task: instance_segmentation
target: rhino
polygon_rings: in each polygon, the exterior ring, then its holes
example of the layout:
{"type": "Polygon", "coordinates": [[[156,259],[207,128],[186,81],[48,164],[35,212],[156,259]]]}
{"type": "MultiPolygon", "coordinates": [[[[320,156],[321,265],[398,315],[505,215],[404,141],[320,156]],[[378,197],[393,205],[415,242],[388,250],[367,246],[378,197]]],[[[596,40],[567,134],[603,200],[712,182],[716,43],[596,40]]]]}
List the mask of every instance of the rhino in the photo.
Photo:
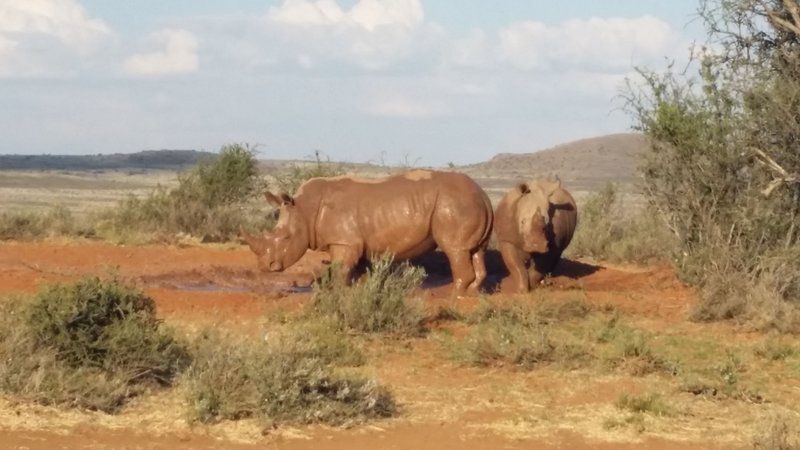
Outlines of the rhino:
{"type": "Polygon", "coordinates": [[[539,179],[520,184],[507,193],[497,206],[495,217],[495,233],[498,249],[510,274],[502,283],[502,289],[520,293],[527,292],[542,281],[545,275],[553,271],[572,238],[577,224],[577,207],[571,194],[561,186],[560,180],[553,181],[539,179]]]}
{"type": "Polygon", "coordinates": [[[460,173],[423,170],[415,170],[383,178],[367,179],[345,176],[310,179],[300,186],[295,195],[265,193],[266,200],[279,210],[278,221],[273,231],[258,237],[242,232],[242,238],[256,255],[260,269],[269,272],[282,271],[296,262],[310,249],[328,252],[332,263],[338,261],[343,279],[349,282],[355,267],[362,260],[385,254],[393,255],[396,260],[411,259],[439,247],[448,258],[453,274],[453,292],[457,295],[477,293],[486,276],[484,257],[493,224],[493,211],[488,196],[470,177],[460,173]]]}

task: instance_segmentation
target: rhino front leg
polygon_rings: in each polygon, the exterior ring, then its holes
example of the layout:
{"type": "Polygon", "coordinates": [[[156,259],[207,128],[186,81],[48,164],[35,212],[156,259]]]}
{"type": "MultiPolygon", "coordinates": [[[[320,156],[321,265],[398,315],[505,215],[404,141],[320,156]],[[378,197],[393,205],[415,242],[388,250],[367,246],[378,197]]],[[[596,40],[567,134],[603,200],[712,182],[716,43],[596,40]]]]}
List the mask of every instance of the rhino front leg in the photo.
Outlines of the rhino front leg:
{"type": "Polygon", "coordinates": [[[453,277],[453,294],[460,297],[464,296],[468,288],[476,278],[476,274],[473,265],[471,252],[468,250],[455,250],[443,249],[449,260],[453,277]]]}
{"type": "Polygon", "coordinates": [[[526,293],[530,290],[529,277],[527,270],[526,263],[529,255],[511,243],[500,241],[498,245],[502,258],[509,272],[509,276],[502,281],[501,288],[504,291],[508,291],[516,293],[526,293]]]}
{"type": "Polygon", "coordinates": [[[354,245],[331,245],[329,250],[332,263],[338,263],[340,266],[339,276],[341,281],[348,285],[351,283],[353,271],[361,257],[361,251],[359,247],[354,245]]]}

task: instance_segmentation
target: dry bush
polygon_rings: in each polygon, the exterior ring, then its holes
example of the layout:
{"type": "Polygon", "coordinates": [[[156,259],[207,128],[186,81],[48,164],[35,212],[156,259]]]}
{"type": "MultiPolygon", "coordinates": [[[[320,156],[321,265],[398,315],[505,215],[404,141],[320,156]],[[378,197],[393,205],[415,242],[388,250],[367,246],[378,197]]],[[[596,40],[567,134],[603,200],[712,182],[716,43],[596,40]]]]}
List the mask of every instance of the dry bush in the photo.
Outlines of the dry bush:
{"type": "Polygon", "coordinates": [[[9,303],[2,312],[0,354],[0,388],[5,392],[41,403],[114,412],[123,406],[129,397],[140,394],[149,387],[170,385],[178,372],[188,364],[188,355],[183,344],[156,319],[154,301],[139,291],[115,280],[105,281],[95,278],[87,278],[72,284],[50,286],[41,290],[33,300],[9,303]]]}
{"type": "Polygon", "coordinates": [[[300,333],[293,334],[293,338],[258,340],[225,337],[212,332],[206,332],[195,341],[193,351],[194,361],[185,376],[190,419],[203,422],[211,422],[252,417],[272,422],[307,423],[321,423],[337,425],[390,416],[396,411],[396,405],[390,392],[376,383],[354,375],[337,374],[331,364],[341,361],[341,349],[331,352],[339,344],[329,343],[319,346],[320,341],[328,342],[328,338],[302,338],[300,333]]]}
{"type": "Polygon", "coordinates": [[[389,255],[373,261],[371,268],[356,282],[350,286],[345,285],[340,277],[336,276],[338,266],[333,266],[314,286],[313,300],[309,314],[313,316],[331,317],[341,329],[367,333],[386,333],[398,336],[418,336],[423,332],[426,315],[420,300],[412,296],[421,285],[425,277],[424,270],[405,263],[395,264],[389,255]]]}
{"type": "Polygon", "coordinates": [[[16,213],[6,212],[0,213],[0,240],[19,240],[40,239],[50,237],[73,236],[90,237],[96,233],[91,226],[75,218],[67,207],[57,205],[44,212],[22,212],[16,213]]]}
{"type": "Polygon", "coordinates": [[[567,250],[568,255],[574,257],[590,257],[594,259],[618,263],[627,263],[648,264],[668,260],[675,247],[674,239],[657,215],[648,210],[631,210],[622,201],[615,186],[609,182],[603,190],[589,196],[580,209],[580,224],[567,250]]]}

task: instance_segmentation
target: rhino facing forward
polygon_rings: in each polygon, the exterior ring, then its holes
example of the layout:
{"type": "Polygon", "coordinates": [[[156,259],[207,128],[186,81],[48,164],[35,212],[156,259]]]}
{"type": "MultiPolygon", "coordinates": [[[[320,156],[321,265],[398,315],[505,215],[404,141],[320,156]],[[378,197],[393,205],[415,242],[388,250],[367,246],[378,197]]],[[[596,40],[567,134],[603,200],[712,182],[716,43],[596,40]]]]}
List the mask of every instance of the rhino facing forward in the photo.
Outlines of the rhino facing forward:
{"type": "Polygon", "coordinates": [[[333,262],[340,262],[345,279],[349,280],[353,270],[361,259],[388,253],[399,259],[410,259],[439,247],[448,257],[453,274],[454,294],[477,293],[486,276],[484,256],[493,223],[493,213],[490,202],[484,191],[469,177],[459,173],[416,170],[380,179],[360,179],[348,176],[310,179],[300,187],[295,196],[266,194],[267,201],[280,209],[278,222],[273,231],[260,238],[243,233],[243,237],[257,256],[260,269],[268,271],[281,271],[298,261],[308,249],[327,251],[333,262]]]}
{"type": "Polygon", "coordinates": [[[561,187],[560,181],[536,180],[519,185],[507,193],[498,205],[495,216],[495,232],[498,247],[510,276],[502,282],[502,289],[523,293],[535,286],[543,279],[545,274],[552,272],[571,240],[577,223],[577,210],[575,202],[570,193],[561,187]]]}

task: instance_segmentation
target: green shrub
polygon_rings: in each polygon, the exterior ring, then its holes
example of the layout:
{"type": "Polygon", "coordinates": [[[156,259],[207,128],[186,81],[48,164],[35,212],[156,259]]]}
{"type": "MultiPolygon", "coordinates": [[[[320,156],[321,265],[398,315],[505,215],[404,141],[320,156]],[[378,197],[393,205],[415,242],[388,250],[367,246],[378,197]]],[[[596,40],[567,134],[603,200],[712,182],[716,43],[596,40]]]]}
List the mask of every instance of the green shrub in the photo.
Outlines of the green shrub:
{"type": "Polygon", "coordinates": [[[656,214],[646,209],[630,210],[620,199],[616,187],[609,182],[603,190],[589,196],[580,208],[580,224],[567,250],[568,255],[576,257],[587,257],[617,263],[652,263],[667,260],[675,248],[674,239],[656,214]]]}
{"type": "Polygon", "coordinates": [[[330,317],[343,329],[366,333],[378,332],[404,336],[416,336],[423,332],[426,315],[421,302],[411,296],[421,285],[425,277],[424,270],[405,263],[396,266],[390,256],[385,256],[372,262],[372,267],[353,285],[347,287],[335,273],[339,267],[333,266],[314,286],[313,300],[310,313],[317,316],[330,317]]]}
{"type": "Polygon", "coordinates": [[[181,233],[207,241],[225,241],[237,238],[240,229],[262,229],[272,226],[272,221],[266,219],[266,204],[254,195],[264,187],[264,182],[258,175],[255,149],[245,145],[233,144],[224,146],[217,158],[200,163],[188,172],[178,176],[178,185],[171,189],[160,187],[144,198],[130,196],[115,207],[99,214],[97,227],[102,237],[117,241],[171,240],[181,233]]]}
{"type": "Polygon", "coordinates": [[[375,383],[356,376],[336,374],[324,355],[326,350],[311,348],[294,340],[275,342],[225,338],[213,333],[205,333],[194,345],[194,361],[186,374],[188,389],[189,414],[192,420],[207,422],[253,417],[273,422],[318,423],[337,425],[392,415],[396,409],[392,395],[384,388],[375,383]]]}
{"type": "Polygon", "coordinates": [[[43,289],[30,301],[14,303],[4,313],[3,332],[0,356],[4,364],[0,366],[0,389],[37,402],[113,412],[119,409],[129,397],[139,394],[149,387],[169,385],[179,371],[188,364],[188,353],[170,330],[164,328],[156,317],[154,301],[138,291],[115,280],[105,281],[95,278],[87,278],[71,284],[50,286],[43,289]]]}

